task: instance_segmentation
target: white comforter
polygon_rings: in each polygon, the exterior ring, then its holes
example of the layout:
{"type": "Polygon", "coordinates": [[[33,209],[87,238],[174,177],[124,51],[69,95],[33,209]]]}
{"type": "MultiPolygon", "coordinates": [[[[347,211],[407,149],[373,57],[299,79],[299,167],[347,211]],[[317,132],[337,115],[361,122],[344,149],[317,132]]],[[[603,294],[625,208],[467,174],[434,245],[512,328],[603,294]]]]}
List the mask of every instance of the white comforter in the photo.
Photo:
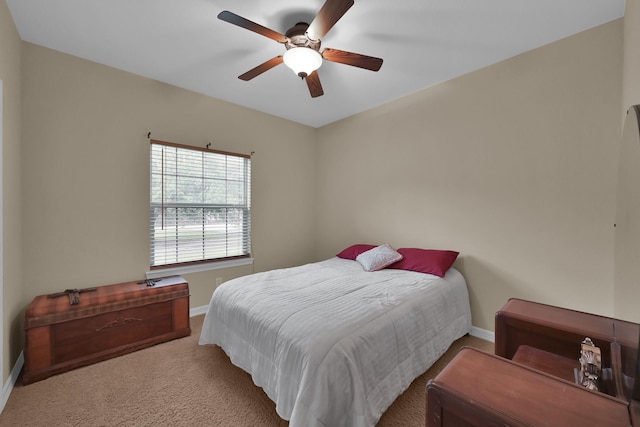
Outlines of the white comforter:
{"type": "Polygon", "coordinates": [[[471,319],[467,288],[463,276],[452,267],[442,279],[433,275],[390,269],[374,272],[365,272],[358,262],[335,257],[318,263],[254,274],[229,281],[218,287],[213,294],[205,319],[199,343],[220,345],[235,364],[251,374],[254,381],[276,404],[277,413],[293,427],[374,426],[384,411],[415,379],[429,368],[448,348],[452,342],[470,331],[471,319]]]}

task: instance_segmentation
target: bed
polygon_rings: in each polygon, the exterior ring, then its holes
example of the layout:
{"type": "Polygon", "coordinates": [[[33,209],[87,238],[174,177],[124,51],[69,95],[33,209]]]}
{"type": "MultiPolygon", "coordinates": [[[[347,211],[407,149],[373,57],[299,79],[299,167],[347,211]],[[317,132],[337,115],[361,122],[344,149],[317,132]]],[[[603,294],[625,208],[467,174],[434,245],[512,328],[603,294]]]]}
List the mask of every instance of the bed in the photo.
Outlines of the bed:
{"type": "Polygon", "coordinates": [[[450,268],[443,277],[419,272],[388,268],[373,272],[365,271],[358,261],[334,257],[317,263],[253,274],[226,282],[214,291],[205,318],[199,343],[220,345],[234,364],[251,374],[253,380],[276,404],[276,412],[293,427],[373,427],[388,406],[441,356],[454,341],[471,331],[471,319],[466,281],[458,270],[450,268]]]}

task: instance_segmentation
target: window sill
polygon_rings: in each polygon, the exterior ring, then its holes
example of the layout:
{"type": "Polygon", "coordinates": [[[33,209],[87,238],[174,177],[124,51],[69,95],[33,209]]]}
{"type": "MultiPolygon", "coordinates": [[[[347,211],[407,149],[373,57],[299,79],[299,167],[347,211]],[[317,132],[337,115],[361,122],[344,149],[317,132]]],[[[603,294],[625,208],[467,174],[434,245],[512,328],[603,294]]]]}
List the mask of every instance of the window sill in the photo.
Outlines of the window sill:
{"type": "Polygon", "coordinates": [[[179,275],[200,272],[220,269],[253,264],[253,258],[242,258],[240,259],[223,261],[200,264],[189,266],[168,268],[164,269],[158,269],[146,272],[145,274],[147,279],[151,279],[173,275],[179,275]]]}

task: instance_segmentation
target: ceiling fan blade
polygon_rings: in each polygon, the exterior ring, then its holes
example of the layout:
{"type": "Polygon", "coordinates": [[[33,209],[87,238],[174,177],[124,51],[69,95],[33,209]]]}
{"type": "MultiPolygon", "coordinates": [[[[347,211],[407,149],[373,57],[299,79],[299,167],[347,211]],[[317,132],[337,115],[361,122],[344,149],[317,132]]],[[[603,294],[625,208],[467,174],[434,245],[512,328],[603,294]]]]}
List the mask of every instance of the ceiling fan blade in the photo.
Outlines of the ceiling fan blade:
{"type": "Polygon", "coordinates": [[[322,57],[328,61],[340,63],[357,67],[373,71],[377,71],[381,68],[383,61],[382,59],[350,52],[334,49],[327,48],[322,51],[322,57]]]}
{"type": "Polygon", "coordinates": [[[323,90],[317,71],[314,71],[309,75],[305,77],[306,82],[310,92],[312,98],[318,97],[324,94],[323,90]]]}
{"type": "Polygon", "coordinates": [[[284,43],[288,40],[286,36],[240,16],[228,11],[222,11],[217,16],[219,19],[257,33],[264,36],[272,39],[280,43],[284,43]]]}
{"type": "Polygon", "coordinates": [[[354,0],[327,0],[307,29],[307,35],[312,40],[319,40],[326,35],[329,31],[336,23],[348,10],[354,4],[354,0]]]}
{"type": "Polygon", "coordinates": [[[248,81],[267,71],[283,62],[283,56],[277,56],[263,63],[241,75],[238,78],[245,81],[248,81]]]}

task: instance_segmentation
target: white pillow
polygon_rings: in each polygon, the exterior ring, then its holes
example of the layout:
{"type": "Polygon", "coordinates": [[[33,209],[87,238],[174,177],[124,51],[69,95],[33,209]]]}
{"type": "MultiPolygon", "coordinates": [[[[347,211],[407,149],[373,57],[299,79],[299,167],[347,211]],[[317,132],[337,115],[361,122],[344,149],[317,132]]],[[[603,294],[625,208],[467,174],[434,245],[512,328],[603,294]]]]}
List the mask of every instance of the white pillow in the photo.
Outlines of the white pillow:
{"type": "Polygon", "coordinates": [[[387,244],[383,244],[360,254],[356,257],[356,261],[359,262],[366,271],[375,271],[380,270],[402,259],[404,257],[387,244]]]}

